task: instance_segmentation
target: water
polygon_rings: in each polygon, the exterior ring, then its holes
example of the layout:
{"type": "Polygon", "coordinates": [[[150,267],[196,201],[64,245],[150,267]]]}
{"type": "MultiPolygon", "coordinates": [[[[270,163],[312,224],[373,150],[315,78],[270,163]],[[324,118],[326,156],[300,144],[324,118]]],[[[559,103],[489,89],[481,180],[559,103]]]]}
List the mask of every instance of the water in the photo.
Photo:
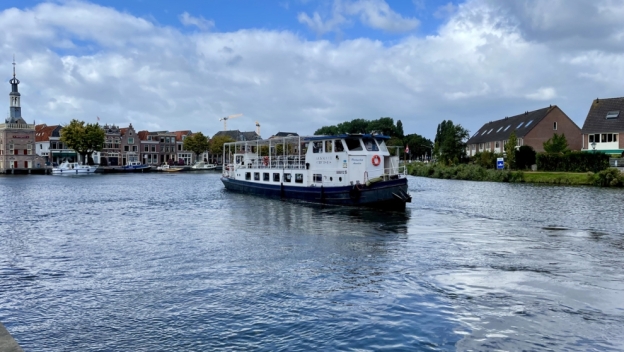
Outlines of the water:
{"type": "Polygon", "coordinates": [[[555,187],[410,178],[410,190],[414,199],[404,214],[352,208],[323,207],[264,199],[224,191],[216,173],[0,177],[0,278],[0,319],[26,351],[182,351],[249,350],[285,351],[310,350],[607,350],[624,350],[624,190],[579,187],[555,187]]]}

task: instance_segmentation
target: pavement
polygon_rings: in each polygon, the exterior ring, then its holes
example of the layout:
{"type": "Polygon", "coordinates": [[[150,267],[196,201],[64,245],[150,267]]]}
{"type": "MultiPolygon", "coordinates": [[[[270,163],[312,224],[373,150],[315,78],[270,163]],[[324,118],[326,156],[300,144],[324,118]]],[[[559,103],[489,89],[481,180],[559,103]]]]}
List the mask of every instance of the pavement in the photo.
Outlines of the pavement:
{"type": "Polygon", "coordinates": [[[9,333],[4,326],[0,322],[0,352],[23,352],[23,350],[9,333]]]}

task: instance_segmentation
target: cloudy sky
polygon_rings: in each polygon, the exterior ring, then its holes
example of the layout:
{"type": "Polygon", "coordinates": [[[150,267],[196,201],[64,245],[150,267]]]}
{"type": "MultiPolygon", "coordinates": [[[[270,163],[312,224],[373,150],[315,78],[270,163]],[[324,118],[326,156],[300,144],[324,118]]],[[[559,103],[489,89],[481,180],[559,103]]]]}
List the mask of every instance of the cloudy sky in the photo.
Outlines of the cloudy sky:
{"type": "Polygon", "coordinates": [[[263,138],[283,130],[311,134],[319,127],[358,118],[371,119],[387,116],[403,122],[406,133],[418,133],[433,139],[437,124],[447,118],[474,132],[485,122],[556,104],[581,127],[592,99],[624,96],[624,0],[468,0],[464,1],[406,0],[208,0],[204,1],[134,0],[55,1],[3,0],[0,5],[0,74],[4,79],[7,96],[2,105],[8,113],[12,55],[16,58],[24,118],[47,124],[65,124],[74,118],[90,122],[104,122],[150,130],[190,130],[213,134],[224,127],[218,118],[237,113],[245,114],[228,122],[228,129],[254,130],[256,120],[261,124],[263,138]]]}

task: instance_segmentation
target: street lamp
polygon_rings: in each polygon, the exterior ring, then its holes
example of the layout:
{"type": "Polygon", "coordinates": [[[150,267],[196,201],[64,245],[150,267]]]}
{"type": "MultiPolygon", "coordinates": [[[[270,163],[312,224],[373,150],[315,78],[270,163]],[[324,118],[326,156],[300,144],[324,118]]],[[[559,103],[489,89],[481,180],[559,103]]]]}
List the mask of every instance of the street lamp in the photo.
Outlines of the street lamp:
{"type": "Polygon", "coordinates": [[[595,153],[596,145],[596,144],[597,143],[593,142],[592,141],[591,146],[593,150],[593,153],[595,153]]]}

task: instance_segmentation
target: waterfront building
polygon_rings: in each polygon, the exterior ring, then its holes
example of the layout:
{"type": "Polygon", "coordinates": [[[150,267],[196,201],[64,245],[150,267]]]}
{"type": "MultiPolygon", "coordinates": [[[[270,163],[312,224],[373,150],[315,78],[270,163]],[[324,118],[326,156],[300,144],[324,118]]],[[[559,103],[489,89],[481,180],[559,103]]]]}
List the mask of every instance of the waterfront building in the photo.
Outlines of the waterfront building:
{"type": "Polygon", "coordinates": [[[624,157],[624,141],[620,138],[624,131],[624,97],[619,98],[597,99],[593,101],[582,128],[582,151],[598,151],[610,154],[616,154],[624,157]]]}
{"type": "Polygon", "coordinates": [[[105,133],[105,137],[103,149],[100,153],[100,165],[107,166],[123,166],[121,158],[120,160],[122,154],[121,149],[121,130],[118,126],[105,124],[102,128],[105,133]]]}
{"type": "Polygon", "coordinates": [[[489,151],[496,153],[504,153],[504,147],[512,132],[515,131],[517,139],[517,146],[530,146],[537,152],[544,152],[543,143],[552,137],[555,133],[565,135],[570,150],[581,150],[581,130],[558,106],[554,105],[533,111],[528,111],[521,114],[486,123],[467,141],[467,155],[472,156],[479,152],[489,151]]]}
{"type": "Polygon", "coordinates": [[[186,130],[182,131],[178,131],[174,132],[176,134],[177,156],[176,162],[182,160],[184,163],[184,165],[192,165],[195,161],[195,154],[191,151],[184,150],[183,144],[185,139],[193,134],[190,130],[186,130]]]}
{"type": "Polygon", "coordinates": [[[153,138],[153,135],[148,131],[144,130],[138,132],[138,136],[140,143],[141,159],[143,164],[150,165],[159,165],[160,146],[158,138],[153,138]]]}
{"type": "Polygon", "coordinates": [[[11,85],[11,91],[9,94],[9,114],[4,123],[0,124],[0,172],[4,173],[9,171],[14,172],[28,172],[34,167],[38,167],[35,163],[36,159],[35,146],[35,124],[28,124],[23,118],[21,114],[20,95],[18,88],[20,81],[16,78],[15,67],[15,62],[13,62],[13,77],[9,82],[11,85]]]}
{"type": "Polygon", "coordinates": [[[299,136],[297,133],[293,132],[279,132],[274,135],[270,137],[269,138],[269,139],[280,138],[288,137],[299,136]]]}
{"type": "Polygon", "coordinates": [[[140,141],[136,132],[131,123],[128,128],[120,128],[120,147],[121,151],[122,165],[127,165],[128,162],[141,162],[139,147],[140,147],[140,141]]]}

